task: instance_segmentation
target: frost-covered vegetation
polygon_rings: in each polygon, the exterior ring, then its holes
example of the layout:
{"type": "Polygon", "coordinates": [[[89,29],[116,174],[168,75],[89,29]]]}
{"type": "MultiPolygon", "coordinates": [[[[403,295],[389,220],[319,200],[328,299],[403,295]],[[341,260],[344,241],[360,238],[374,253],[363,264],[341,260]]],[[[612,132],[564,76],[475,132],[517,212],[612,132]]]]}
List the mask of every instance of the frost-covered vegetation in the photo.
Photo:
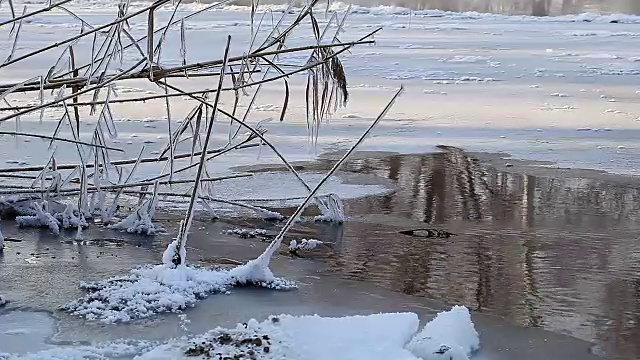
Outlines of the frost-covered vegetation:
{"type": "MultiPolygon", "coordinates": [[[[269,139],[263,122],[251,123],[248,118],[255,101],[264,84],[275,83],[283,85],[282,106],[268,108],[280,112],[279,121],[285,121],[291,92],[287,78],[301,72],[307,75],[305,95],[309,142],[316,144],[322,122],[348,99],[347,78],[338,56],[355,46],[370,43],[377,29],[355,41],[340,41],[349,9],[343,13],[327,11],[322,29],[314,11],[319,0],[310,1],[302,8],[289,7],[266,22],[255,10],[259,2],[252,4],[249,47],[242,43],[241,56],[232,56],[231,48],[237,49],[229,35],[217,58],[192,63],[187,57],[186,28],[189,19],[229,1],[205,5],[188,14],[180,10],[181,1],[161,0],[132,10],[129,0],[120,1],[115,20],[95,27],[64,6],[65,0],[31,12],[24,8],[22,15],[17,15],[10,0],[12,19],[0,21],[0,27],[10,27],[13,45],[1,69],[52,50],[60,55],[45,73],[17,83],[0,85],[0,97],[8,106],[0,115],[0,123],[14,121],[18,130],[1,132],[8,135],[49,140],[51,153],[44,165],[0,169],[6,176],[25,180],[0,191],[0,215],[14,218],[20,227],[42,227],[57,235],[66,229],[76,230],[76,239],[82,239],[84,228],[98,226],[134,234],[154,235],[164,230],[155,218],[160,199],[187,198],[189,203],[174,238],[163,253],[161,265],[145,264],[121,276],[80,284],[87,294],[60,307],[73,315],[108,324],[146,318],[166,312],[181,312],[211,294],[229,293],[234,287],[253,286],[277,290],[294,290],[297,283],[274,276],[269,263],[281,247],[287,232],[299,222],[305,209],[314,203],[321,213],[314,220],[340,224],[345,221],[345,209],[338,195],[319,192],[387,113],[404,89],[400,88],[363,133],[315,186],[308,184],[269,139]],[[212,183],[240,175],[213,176],[213,165],[218,157],[253,146],[270,148],[308,193],[290,217],[252,204],[217,197],[212,183]],[[234,229],[229,232],[242,237],[258,237],[272,241],[258,257],[234,268],[203,268],[188,264],[187,243],[197,206],[218,217],[214,204],[245,208],[262,218],[283,221],[274,237],[261,230],[234,229]],[[167,124],[166,144],[150,157],[143,156],[143,149],[136,157],[114,160],[122,152],[112,104],[161,99],[165,103],[167,124]],[[46,48],[24,51],[19,45],[22,22],[55,10],[62,10],[78,22],[82,30],[46,48]],[[52,109],[62,113],[51,135],[19,131],[20,117],[39,116],[52,109]],[[119,99],[120,81],[143,78],[162,92],[149,98],[146,92],[131,91],[132,96],[119,99]],[[180,66],[161,60],[170,31],[180,38],[180,66]],[[215,122],[229,121],[228,142],[220,147],[210,147],[215,122]],[[75,163],[60,164],[57,146],[63,143],[74,144],[75,163]],[[177,97],[197,102],[185,117],[171,107],[169,99],[177,97]],[[27,105],[13,105],[4,98],[20,93],[32,93],[38,98],[27,105]],[[147,19],[145,36],[137,36],[127,21],[137,16],[147,19]],[[288,44],[292,31],[311,31],[306,44],[288,44]],[[88,61],[79,60],[77,45],[84,41],[92,45],[88,61]],[[91,117],[98,117],[89,134],[83,134],[86,115],[78,109],[88,109],[91,117]],[[194,81],[195,90],[183,84],[202,77],[214,78],[212,89],[194,81]],[[298,65],[279,59],[286,53],[306,58],[298,65]],[[161,8],[172,15],[161,24],[156,12],[161,8]],[[236,99],[232,106],[219,100],[224,92],[236,99]],[[249,99],[249,106],[241,112],[237,106],[239,99],[249,99]],[[139,171],[141,164],[151,164],[152,173],[139,171]],[[187,185],[186,192],[173,189],[177,184],[187,185]]],[[[452,328],[443,334],[428,325],[419,333],[418,315],[409,313],[336,318],[276,316],[261,322],[253,320],[234,329],[217,328],[205,334],[173,340],[159,346],[118,344],[101,347],[70,347],[45,351],[27,358],[100,358],[138,355],[140,359],[214,358],[287,359],[348,359],[466,359],[478,346],[477,335],[466,308],[454,308],[452,313],[441,314],[433,321],[452,328]]],[[[288,252],[311,251],[324,243],[318,239],[290,240],[288,252]]]]}
{"type": "MultiPolygon", "coordinates": [[[[154,235],[165,230],[154,219],[159,199],[188,198],[188,205],[177,233],[163,254],[162,264],[134,269],[127,275],[82,285],[88,294],[64,306],[65,310],[88,319],[106,322],[127,321],[169,311],[181,311],[209,294],[226,292],[234,286],[251,285],[276,289],[291,289],[294,283],[275,277],[269,268],[270,260],[280,247],[286,232],[297,223],[303,211],[312,203],[322,212],[315,220],[341,223],[346,219],[341,199],[336,194],[321,194],[320,190],[385,115],[403,90],[398,91],[364,133],[324,177],[314,187],[307,183],[269,139],[265,121],[249,122],[250,111],[260,109],[254,103],[264,84],[276,83],[283,85],[282,106],[271,109],[280,112],[279,121],[285,121],[291,95],[288,78],[299,73],[307,73],[307,84],[305,94],[308,134],[311,144],[317,143],[322,122],[348,100],[347,78],[339,56],[354,46],[371,43],[377,29],[354,41],[344,42],[340,40],[349,11],[328,13],[322,29],[316,16],[318,0],[312,1],[302,8],[290,7],[276,18],[265,22],[265,13],[250,12],[250,45],[235,44],[227,34],[220,34],[226,45],[211,53],[220,56],[197,62],[189,62],[186,23],[199,14],[226,4],[226,0],[208,5],[186,14],[181,10],[181,2],[158,0],[146,6],[132,8],[128,0],[121,0],[115,20],[95,27],[64,6],[65,1],[19,15],[12,11],[13,18],[0,23],[1,27],[11,27],[13,45],[0,69],[37,58],[46,51],[57,51],[59,56],[46,72],[25,80],[0,86],[0,100],[21,93],[32,93],[38,99],[22,106],[5,101],[8,107],[0,114],[0,123],[14,121],[19,129],[21,118],[39,116],[52,109],[61,113],[51,134],[4,130],[3,135],[40,138],[49,142],[50,153],[44,165],[0,169],[3,174],[17,179],[17,184],[0,191],[3,216],[14,216],[19,227],[42,227],[57,235],[65,229],[75,229],[77,240],[83,237],[83,228],[101,226],[134,234],[154,235]],[[217,217],[213,204],[241,207],[264,218],[286,220],[281,214],[252,204],[216,197],[212,183],[247,175],[213,176],[212,168],[219,157],[254,146],[268,147],[309,194],[282,226],[265,251],[259,257],[233,269],[202,269],[188,266],[186,245],[197,205],[217,217]],[[166,143],[152,157],[144,157],[144,147],[136,157],[121,160],[124,150],[118,147],[120,134],[114,115],[114,104],[142,102],[159,99],[166,109],[167,128],[166,143]],[[62,9],[81,25],[80,32],[61,39],[48,48],[22,50],[19,46],[22,21],[62,9]],[[161,94],[150,98],[146,92],[127,92],[127,98],[118,97],[122,81],[142,78],[159,89],[161,94]],[[228,142],[221,147],[211,148],[214,123],[229,121],[228,142]],[[164,57],[170,32],[179,36],[180,65],[176,65],[164,57]],[[73,144],[76,163],[60,164],[58,149],[61,144],[73,144]],[[176,97],[196,103],[186,115],[180,115],[169,100],[176,97]],[[128,21],[137,17],[146,19],[145,36],[138,36],[128,21]],[[293,31],[310,31],[306,44],[288,44],[293,31]],[[306,60],[296,65],[279,60],[284,55],[302,55],[306,60]],[[223,94],[230,94],[236,99],[232,109],[220,101],[223,94]],[[90,45],[91,51],[87,59],[76,52],[82,44],[90,45]],[[82,109],[88,109],[89,117],[97,120],[86,135],[86,113],[82,109]],[[157,23],[159,9],[172,15],[163,23],[157,23]],[[141,164],[151,164],[157,173],[139,172],[141,164]],[[241,99],[250,101],[245,110],[240,111],[237,105],[241,99]],[[175,191],[173,186],[186,185],[188,191],[175,191]],[[196,82],[201,77],[213,78],[214,82],[196,82]],[[130,212],[125,211],[133,200],[137,203],[130,212]]],[[[290,251],[309,250],[322,243],[315,239],[290,244],[290,251]]],[[[265,236],[261,233],[247,233],[234,230],[240,236],[265,236]]]]}

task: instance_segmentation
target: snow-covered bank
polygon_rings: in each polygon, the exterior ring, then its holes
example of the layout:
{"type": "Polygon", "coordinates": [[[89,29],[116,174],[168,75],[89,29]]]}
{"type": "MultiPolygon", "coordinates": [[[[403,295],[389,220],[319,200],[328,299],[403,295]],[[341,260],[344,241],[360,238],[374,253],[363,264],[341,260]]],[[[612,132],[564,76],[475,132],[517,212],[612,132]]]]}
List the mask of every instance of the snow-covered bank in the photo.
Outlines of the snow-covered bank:
{"type": "Polygon", "coordinates": [[[106,359],[117,356],[126,357],[137,355],[135,359],[142,360],[232,358],[243,358],[269,360],[351,360],[355,359],[380,360],[467,360],[479,347],[479,338],[466,308],[456,306],[450,311],[440,313],[419,332],[419,317],[414,313],[388,313],[363,316],[352,316],[332,318],[316,316],[296,316],[286,315],[270,316],[267,320],[260,322],[254,319],[230,329],[218,327],[204,334],[174,339],[154,347],[148,342],[121,341],[93,346],[71,347],[60,347],[22,356],[6,354],[0,354],[0,358],[13,360],[24,359],[106,359]]]}

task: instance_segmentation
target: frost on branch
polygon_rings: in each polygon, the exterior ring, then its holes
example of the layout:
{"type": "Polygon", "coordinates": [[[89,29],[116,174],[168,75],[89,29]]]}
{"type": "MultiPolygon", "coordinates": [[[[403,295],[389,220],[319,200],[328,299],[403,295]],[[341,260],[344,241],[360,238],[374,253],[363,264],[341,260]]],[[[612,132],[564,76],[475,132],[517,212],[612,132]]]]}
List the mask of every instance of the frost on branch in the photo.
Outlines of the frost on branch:
{"type": "Polygon", "coordinates": [[[158,189],[158,184],[155,185],[153,196],[149,199],[145,200],[142,204],[137,207],[135,211],[124,219],[117,223],[109,226],[110,229],[124,231],[130,233],[146,235],[154,235],[164,230],[161,226],[157,225],[152,222],[153,215],[154,215],[158,199],[157,193],[158,189]]]}
{"type": "Polygon", "coordinates": [[[16,219],[17,222],[20,227],[48,227],[54,235],[58,235],[60,232],[60,224],[58,220],[47,211],[48,205],[47,201],[43,201],[39,203],[34,201],[31,205],[31,208],[36,215],[17,216],[16,219]]]}
{"type": "Polygon", "coordinates": [[[1,252],[4,248],[4,237],[1,231],[0,232],[0,250],[1,252]]]}

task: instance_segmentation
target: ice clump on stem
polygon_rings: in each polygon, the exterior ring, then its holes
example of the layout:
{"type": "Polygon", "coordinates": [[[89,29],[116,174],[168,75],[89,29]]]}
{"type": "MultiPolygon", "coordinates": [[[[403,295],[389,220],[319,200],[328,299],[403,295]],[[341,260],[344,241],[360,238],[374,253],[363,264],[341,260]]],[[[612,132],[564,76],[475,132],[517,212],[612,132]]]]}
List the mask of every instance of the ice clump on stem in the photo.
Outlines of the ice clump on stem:
{"type": "Polygon", "coordinates": [[[20,227],[49,227],[49,228],[53,234],[58,235],[60,232],[60,224],[58,220],[47,211],[48,204],[46,200],[39,203],[35,202],[31,203],[31,209],[34,211],[35,215],[30,215],[20,216],[16,217],[16,221],[20,227]]]}
{"type": "Polygon", "coordinates": [[[315,217],[314,220],[320,222],[330,222],[343,223],[345,219],[344,208],[343,202],[338,195],[334,194],[330,194],[325,196],[320,196],[316,198],[316,203],[322,214],[315,217]]]}
{"type": "Polygon", "coordinates": [[[86,221],[82,215],[76,216],[74,212],[73,205],[67,204],[64,211],[55,215],[56,219],[61,223],[64,229],[83,227],[87,227],[88,225],[86,221]]]}
{"type": "Polygon", "coordinates": [[[153,215],[154,215],[158,199],[158,185],[157,181],[154,187],[154,192],[151,198],[146,200],[140,205],[139,205],[135,211],[124,219],[117,223],[109,226],[110,229],[124,231],[132,233],[147,235],[154,235],[164,230],[161,226],[157,225],[152,222],[153,215]]]}
{"type": "Polygon", "coordinates": [[[184,219],[180,223],[178,237],[171,242],[167,247],[163,253],[162,260],[163,264],[167,266],[176,266],[185,265],[186,261],[186,250],[184,245],[186,242],[186,238],[180,239],[180,237],[186,237],[185,224],[184,219]]]}

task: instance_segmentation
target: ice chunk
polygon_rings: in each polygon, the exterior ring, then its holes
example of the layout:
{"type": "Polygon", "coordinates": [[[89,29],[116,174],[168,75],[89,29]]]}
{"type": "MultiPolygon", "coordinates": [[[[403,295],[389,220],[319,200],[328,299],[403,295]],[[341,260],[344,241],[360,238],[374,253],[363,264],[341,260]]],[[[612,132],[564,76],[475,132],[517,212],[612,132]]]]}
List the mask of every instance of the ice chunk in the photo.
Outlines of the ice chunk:
{"type": "Polygon", "coordinates": [[[412,338],[406,347],[414,355],[423,360],[468,360],[472,353],[479,349],[479,337],[476,331],[469,312],[467,308],[462,306],[454,306],[450,311],[442,312],[437,315],[433,320],[426,324],[422,330],[412,338]]]}
{"type": "Polygon", "coordinates": [[[290,252],[291,251],[300,250],[304,250],[309,251],[314,249],[318,246],[322,244],[323,244],[323,242],[315,239],[302,239],[299,243],[295,240],[291,240],[289,247],[290,252]]]}

